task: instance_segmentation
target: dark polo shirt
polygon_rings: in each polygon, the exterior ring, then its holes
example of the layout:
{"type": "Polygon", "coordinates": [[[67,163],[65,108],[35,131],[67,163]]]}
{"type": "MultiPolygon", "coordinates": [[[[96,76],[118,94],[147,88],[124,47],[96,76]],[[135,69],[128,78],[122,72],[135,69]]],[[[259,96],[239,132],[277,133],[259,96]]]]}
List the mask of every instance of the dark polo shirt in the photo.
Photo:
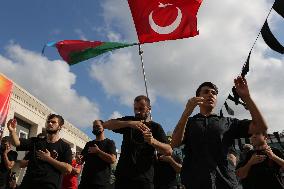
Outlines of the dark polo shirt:
{"type": "Polygon", "coordinates": [[[235,171],[229,168],[229,163],[227,158],[228,152],[233,143],[235,138],[244,138],[249,137],[248,131],[251,120],[239,120],[234,118],[222,117],[215,115],[211,115],[206,117],[201,114],[198,114],[188,119],[185,131],[183,144],[185,145],[184,153],[185,153],[181,175],[182,182],[188,189],[207,188],[230,189],[241,188],[236,178],[235,171]]]}

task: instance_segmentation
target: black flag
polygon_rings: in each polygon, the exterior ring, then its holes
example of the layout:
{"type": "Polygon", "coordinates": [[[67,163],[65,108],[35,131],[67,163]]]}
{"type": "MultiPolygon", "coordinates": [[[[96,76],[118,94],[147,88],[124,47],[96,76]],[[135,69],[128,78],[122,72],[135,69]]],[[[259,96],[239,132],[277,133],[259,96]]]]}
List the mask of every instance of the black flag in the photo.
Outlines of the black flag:
{"type": "Polygon", "coordinates": [[[266,20],[261,30],[261,33],[264,40],[267,45],[273,50],[281,54],[284,54],[284,48],[280,43],[275,37],[272,33],[269,27],[267,20],[266,20]]]}
{"type": "Polygon", "coordinates": [[[284,18],[284,0],[276,0],[274,4],[273,5],[273,9],[280,15],[284,18]]]}
{"type": "Polygon", "coordinates": [[[224,104],[227,111],[229,115],[234,115],[234,111],[229,107],[226,101],[225,102],[224,104]]]}
{"type": "Polygon", "coordinates": [[[252,50],[249,52],[249,54],[247,58],[246,62],[243,67],[242,70],[241,76],[244,77],[246,76],[249,71],[249,66],[250,58],[252,50]]]}

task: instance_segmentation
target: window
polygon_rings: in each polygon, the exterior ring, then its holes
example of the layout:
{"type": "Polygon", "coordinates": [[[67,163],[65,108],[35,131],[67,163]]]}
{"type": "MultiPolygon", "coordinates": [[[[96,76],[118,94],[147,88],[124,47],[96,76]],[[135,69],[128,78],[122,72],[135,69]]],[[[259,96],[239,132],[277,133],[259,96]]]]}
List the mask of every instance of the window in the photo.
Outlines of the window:
{"type": "Polygon", "coordinates": [[[19,133],[19,138],[23,138],[27,139],[28,137],[28,133],[24,131],[20,130],[19,133]]]}

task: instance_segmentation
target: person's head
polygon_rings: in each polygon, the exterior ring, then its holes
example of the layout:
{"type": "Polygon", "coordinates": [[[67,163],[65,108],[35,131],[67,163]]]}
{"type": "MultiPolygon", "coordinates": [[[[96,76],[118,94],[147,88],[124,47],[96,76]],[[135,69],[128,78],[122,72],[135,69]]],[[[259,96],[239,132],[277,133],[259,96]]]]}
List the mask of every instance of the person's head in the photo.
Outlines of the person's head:
{"type": "Polygon", "coordinates": [[[135,117],[142,119],[144,119],[148,118],[151,109],[150,100],[149,98],[143,95],[139,95],[141,96],[137,96],[134,100],[134,109],[135,117]]]}
{"type": "Polygon", "coordinates": [[[202,107],[212,109],[216,106],[217,100],[218,89],[216,85],[211,82],[205,82],[201,84],[196,91],[196,97],[203,97],[204,99],[204,103],[201,105],[199,106],[202,107]]]}
{"type": "Polygon", "coordinates": [[[262,146],[266,144],[266,141],[268,136],[266,131],[263,132],[255,133],[251,136],[250,140],[252,145],[255,147],[257,147],[262,146]]]}
{"type": "Polygon", "coordinates": [[[8,136],[6,136],[2,138],[1,143],[1,148],[3,149],[10,148],[11,144],[11,138],[8,136]]]}
{"type": "Polygon", "coordinates": [[[47,118],[46,125],[46,133],[49,134],[55,134],[59,132],[64,124],[64,120],[62,116],[54,114],[50,114],[47,118]]]}
{"type": "Polygon", "coordinates": [[[93,129],[92,133],[96,136],[97,136],[101,135],[104,131],[103,124],[104,122],[101,120],[96,120],[94,121],[93,122],[93,129]]]}

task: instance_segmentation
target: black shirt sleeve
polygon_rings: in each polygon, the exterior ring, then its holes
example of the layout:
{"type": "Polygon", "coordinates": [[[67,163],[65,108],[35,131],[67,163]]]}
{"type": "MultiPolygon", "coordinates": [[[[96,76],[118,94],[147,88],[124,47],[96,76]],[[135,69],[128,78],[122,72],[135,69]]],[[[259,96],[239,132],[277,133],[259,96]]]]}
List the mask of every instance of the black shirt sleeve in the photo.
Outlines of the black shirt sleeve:
{"type": "MultiPolygon", "coordinates": [[[[123,134],[128,133],[126,132],[130,131],[130,128],[126,127],[124,128],[122,128],[113,130],[113,132],[123,134]]],[[[126,116],[121,118],[115,119],[118,121],[129,121],[134,119],[134,117],[132,116],[126,116]]]]}
{"type": "Polygon", "coordinates": [[[107,153],[116,155],[116,149],[115,142],[112,140],[108,140],[107,147],[108,150],[107,153]]]}
{"type": "Polygon", "coordinates": [[[26,139],[22,138],[18,139],[20,140],[20,146],[19,146],[16,148],[18,152],[19,151],[31,151],[33,147],[33,138],[26,139]]]}
{"type": "Polygon", "coordinates": [[[248,133],[251,120],[245,120],[247,119],[241,120],[240,120],[233,118],[228,118],[229,129],[228,131],[233,139],[240,138],[249,138],[250,136],[250,134],[248,133]]]}
{"type": "Polygon", "coordinates": [[[84,148],[81,152],[81,154],[84,158],[86,156],[88,152],[89,142],[87,142],[84,147],[84,148]]]}
{"type": "Polygon", "coordinates": [[[168,144],[169,143],[167,139],[166,135],[161,125],[157,123],[152,123],[155,124],[154,129],[153,127],[154,131],[153,134],[152,132],[154,138],[160,142],[168,144]]]}
{"type": "Polygon", "coordinates": [[[64,149],[62,153],[63,153],[62,156],[62,160],[60,161],[67,163],[71,165],[72,163],[72,152],[70,147],[66,142],[64,149]]]}

